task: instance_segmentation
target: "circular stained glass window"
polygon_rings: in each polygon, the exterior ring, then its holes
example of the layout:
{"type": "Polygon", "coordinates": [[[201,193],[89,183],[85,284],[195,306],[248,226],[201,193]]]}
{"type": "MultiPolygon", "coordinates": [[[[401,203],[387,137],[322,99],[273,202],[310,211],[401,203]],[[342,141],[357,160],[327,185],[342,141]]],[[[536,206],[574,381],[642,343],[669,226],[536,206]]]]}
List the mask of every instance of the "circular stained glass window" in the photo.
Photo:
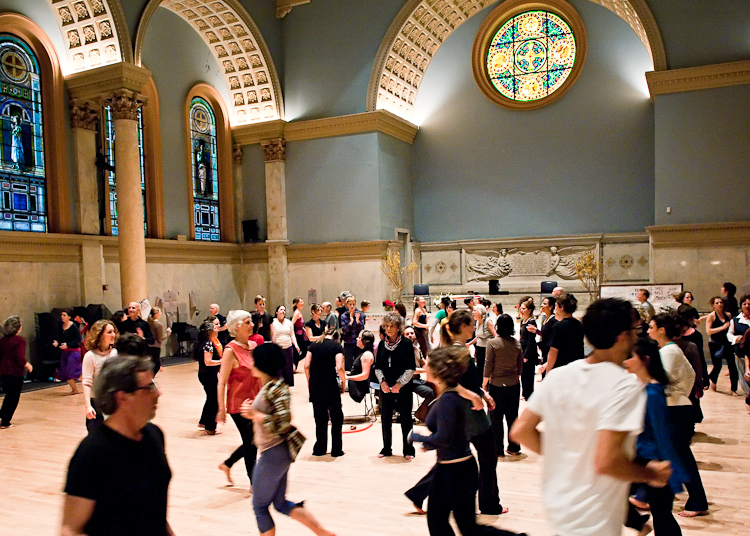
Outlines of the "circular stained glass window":
{"type": "Polygon", "coordinates": [[[577,78],[585,58],[586,46],[585,30],[579,16],[571,6],[562,0],[547,0],[530,4],[525,0],[510,0],[503,3],[488,16],[480,29],[475,42],[472,63],[475,79],[484,93],[492,100],[506,107],[516,109],[533,109],[546,105],[560,97],[577,78]]]}
{"type": "Polygon", "coordinates": [[[576,58],[576,45],[575,38],[569,26],[560,17],[545,11],[530,11],[516,16],[507,21],[492,38],[487,55],[486,68],[493,86],[505,97],[518,101],[528,101],[537,100],[547,96],[556,90],[563,84],[570,74],[576,58]]]}

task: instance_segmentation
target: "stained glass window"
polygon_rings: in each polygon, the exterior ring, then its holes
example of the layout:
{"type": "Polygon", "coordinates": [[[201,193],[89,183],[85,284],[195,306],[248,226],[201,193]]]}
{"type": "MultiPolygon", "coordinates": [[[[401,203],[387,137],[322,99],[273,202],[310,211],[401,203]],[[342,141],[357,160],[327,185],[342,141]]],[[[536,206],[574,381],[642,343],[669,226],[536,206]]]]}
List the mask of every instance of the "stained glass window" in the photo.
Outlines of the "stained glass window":
{"type": "MultiPolygon", "coordinates": [[[[114,169],[115,163],[115,127],[110,106],[105,106],[102,115],[103,127],[102,131],[103,145],[103,155],[108,165],[104,172],[106,186],[105,190],[108,194],[108,201],[107,218],[109,222],[109,228],[111,236],[117,236],[119,232],[117,202],[116,177],[114,169]]],[[[138,133],[139,157],[143,212],[144,232],[147,236],[146,211],[145,157],[144,148],[143,123],[142,110],[138,110],[138,133]]]]}
{"type": "Polygon", "coordinates": [[[486,59],[486,68],[491,82],[498,92],[509,99],[516,101],[534,101],[546,97],[562,86],[570,74],[576,59],[576,40],[568,24],[555,14],[545,11],[530,11],[514,16],[500,27],[491,40],[486,59]]]}
{"type": "Polygon", "coordinates": [[[210,104],[200,97],[194,97],[191,102],[190,108],[191,162],[193,191],[195,239],[205,241],[220,241],[219,203],[218,184],[216,119],[210,104]]]}
{"type": "Polygon", "coordinates": [[[8,34],[0,34],[0,119],[2,135],[2,146],[0,152],[0,230],[47,232],[47,216],[45,195],[46,187],[43,130],[42,97],[39,62],[31,49],[21,40],[8,34]]]}

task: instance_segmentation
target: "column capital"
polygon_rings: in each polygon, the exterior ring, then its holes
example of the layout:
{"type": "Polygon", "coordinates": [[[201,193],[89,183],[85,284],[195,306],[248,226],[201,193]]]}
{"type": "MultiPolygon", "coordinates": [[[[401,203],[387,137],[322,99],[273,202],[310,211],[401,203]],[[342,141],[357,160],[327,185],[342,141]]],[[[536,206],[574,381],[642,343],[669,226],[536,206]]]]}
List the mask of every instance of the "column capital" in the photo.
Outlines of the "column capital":
{"type": "Polygon", "coordinates": [[[265,162],[285,161],[286,157],[285,152],[286,140],[282,138],[273,138],[275,139],[265,140],[260,143],[263,150],[265,162]]]}
{"type": "Polygon", "coordinates": [[[233,146],[233,162],[235,166],[241,166],[243,158],[242,144],[235,143],[233,146]]]}
{"type": "Polygon", "coordinates": [[[113,119],[122,119],[137,120],[139,110],[146,105],[146,98],[142,95],[124,89],[115,91],[107,98],[103,99],[103,104],[111,106],[113,119]]]}
{"type": "Polygon", "coordinates": [[[97,130],[97,124],[99,117],[100,109],[99,107],[88,102],[81,102],[74,100],[70,100],[70,106],[71,124],[72,128],[80,128],[95,131],[97,130]]]}

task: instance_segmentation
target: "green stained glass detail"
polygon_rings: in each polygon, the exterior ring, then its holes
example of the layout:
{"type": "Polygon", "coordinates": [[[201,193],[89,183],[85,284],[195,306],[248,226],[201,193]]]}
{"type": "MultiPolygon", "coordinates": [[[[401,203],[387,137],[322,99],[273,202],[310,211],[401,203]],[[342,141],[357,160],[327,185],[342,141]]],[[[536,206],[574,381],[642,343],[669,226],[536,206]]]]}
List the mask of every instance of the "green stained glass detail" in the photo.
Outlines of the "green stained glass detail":
{"type": "Polygon", "coordinates": [[[556,15],[545,11],[529,11],[513,17],[500,27],[491,40],[487,54],[486,67],[490,80],[499,93],[513,101],[532,101],[542,99],[561,87],[570,74],[576,60],[576,45],[575,38],[568,24],[556,15]]]}

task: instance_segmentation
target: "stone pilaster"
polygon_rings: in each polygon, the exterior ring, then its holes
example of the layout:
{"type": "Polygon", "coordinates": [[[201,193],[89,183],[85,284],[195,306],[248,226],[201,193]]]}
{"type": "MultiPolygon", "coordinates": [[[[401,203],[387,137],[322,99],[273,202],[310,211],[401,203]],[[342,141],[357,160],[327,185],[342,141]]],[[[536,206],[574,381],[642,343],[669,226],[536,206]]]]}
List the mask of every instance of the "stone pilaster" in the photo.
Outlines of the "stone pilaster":
{"type": "Polygon", "coordinates": [[[74,171],[78,195],[78,216],[81,234],[99,235],[100,229],[98,195],[98,176],[96,166],[96,149],[97,143],[96,136],[97,124],[99,117],[99,109],[86,102],[82,103],[71,101],[70,108],[74,154],[74,171]]]}
{"type": "Polygon", "coordinates": [[[242,146],[239,144],[234,144],[233,149],[233,177],[235,216],[235,235],[240,243],[244,242],[242,223],[244,219],[243,181],[242,172],[242,161],[243,157],[242,146]]]}
{"type": "Polygon", "coordinates": [[[266,185],[267,223],[268,263],[269,285],[269,303],[274,304],[288,303],[289,283],[288,276],[287,247],[287,227],[285,181],[285,153],[286,141],[280,137],[260,143],[264,152],[266,185]]]}
{"type": "Polygon", "coordinates": [[[142,197],[139,162],[137,112],[145,103],[140,96],[131,91],[122,90],[114,92],[107,102],[111,107],[115,128],[115,159],[118,206],[118,228],[122,304],[140,300],[147,297],[146,261],[142,197]]]}
{"type": "Polygon", "coordinates": [[[103,289],[104,279],[104,269],[103,248],[101,243],[97,241],[84,241],[82,245],[82,259],[81,263],[83,300],[83,304],[96,304],[104,302],[104,293],[103,289]]]}

